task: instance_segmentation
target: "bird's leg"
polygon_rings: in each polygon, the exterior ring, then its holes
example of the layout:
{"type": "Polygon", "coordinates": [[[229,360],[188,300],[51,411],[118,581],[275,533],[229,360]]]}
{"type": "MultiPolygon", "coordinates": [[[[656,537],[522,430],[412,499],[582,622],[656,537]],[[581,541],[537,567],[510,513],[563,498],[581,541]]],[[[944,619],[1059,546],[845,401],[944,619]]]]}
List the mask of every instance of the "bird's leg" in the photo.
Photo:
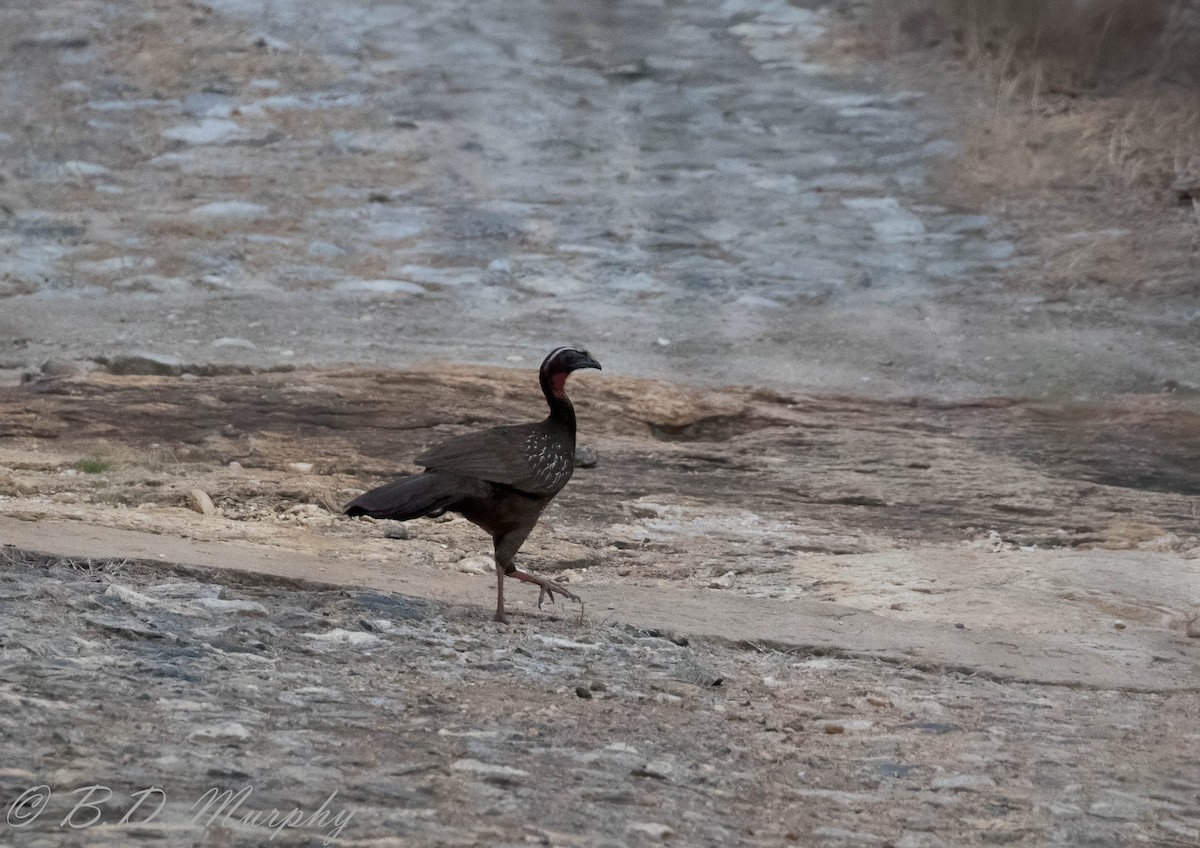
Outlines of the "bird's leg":
{"type": "Polygon", "coordinates": [[[547,595],[554,604],[554,595],[558,594],[567,599],[573,600],[582,604],[581,599],[576,595],[559,584],[514,568],[508,572],[508,576],[538,585],[540,592],[537,606],[540,610],[547,595]]]}
{"type": "Polygon", "coordinates": [[[580,603],[582,609],[583,602],[579,597],[561,585],[517,569],[513,563],[516,553],[527,536],[532,525],[494,538],[495,546],[495,559],[498,576],[498,603],[496,621],[504,621],[503,596],[503,577],[508,576],[537,585],[540,590],[538,605],[539,610],[548,596],[553,604],[555,595],[580,603]]]}
{"type": "Polygon", "coordinates": [[[498,560],[496,563],[497,585],[497,607],[494,620],[501,623],[507,623],[507,619],[504,606],[504,590],[505,568],[498,560]]]}

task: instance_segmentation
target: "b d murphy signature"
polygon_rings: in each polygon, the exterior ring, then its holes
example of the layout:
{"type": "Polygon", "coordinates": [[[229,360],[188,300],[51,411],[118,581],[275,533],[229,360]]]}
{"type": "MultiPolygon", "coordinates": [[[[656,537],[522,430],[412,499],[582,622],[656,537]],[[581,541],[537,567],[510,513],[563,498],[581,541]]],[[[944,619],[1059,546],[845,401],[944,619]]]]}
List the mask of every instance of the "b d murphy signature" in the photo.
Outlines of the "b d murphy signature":
{"type": "MultiPolygon", "coordinates": [[[[55,790],[46,784],[39,784],[26,789],[7,804],[4,821],[13,829],[29,828],[41,820],[41,827],[80,830],[102,823],[117,826],[145,825],[154,821],[173,801],[162,787],[152,786],[128,792],[129,805],[125,808],[109,786],[93,784],[69,790],[55,790]],[[124,810],[118,815],[113,809],[124,810]]],[[[184,799],[178,803],[189,805],[184,818],[197,828],[215,826],[257,828],[271,832],[268,841],[273,841],[285,829],[318,830],[324,834],[323,844],[327,845],[339,836],[354,814],[352,809],[335,805],[336,789],[314,810],[295,806],[289,810],[255,808],[248,802],[254,791],[253,785],[246,785],[237,790],[212,787],[196,798],[184,799]]]]}

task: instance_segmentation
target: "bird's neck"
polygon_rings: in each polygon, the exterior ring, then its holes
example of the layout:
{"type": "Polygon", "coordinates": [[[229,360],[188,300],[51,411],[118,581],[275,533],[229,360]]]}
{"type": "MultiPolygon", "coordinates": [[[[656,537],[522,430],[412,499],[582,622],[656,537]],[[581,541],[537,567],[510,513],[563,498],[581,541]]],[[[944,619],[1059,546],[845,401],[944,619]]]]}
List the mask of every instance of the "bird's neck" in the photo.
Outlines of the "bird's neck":
{"type": "Polygon", "coordinates": [[[550,410],[549,420],[567,428],[573,437],[576,427],[576,417],[573,405],[565,393],[565,382],[567,375],[563,373],[545,375],[540,376],[540,384],[550,410]]]}

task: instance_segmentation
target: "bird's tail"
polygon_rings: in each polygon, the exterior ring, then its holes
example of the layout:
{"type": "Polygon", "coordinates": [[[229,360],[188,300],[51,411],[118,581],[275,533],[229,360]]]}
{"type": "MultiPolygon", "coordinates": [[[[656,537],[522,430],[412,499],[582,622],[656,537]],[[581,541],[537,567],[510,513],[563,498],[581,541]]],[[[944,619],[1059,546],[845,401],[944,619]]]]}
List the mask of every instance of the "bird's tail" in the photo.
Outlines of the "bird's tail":
{"type": "Polygon", "coordinates": [[[482,494],[478,489],[486,484],[478,480],[445,473],[429,472],[422,474],[401,478],[367,492],[351,501],[345,508],[345,514],[352,516],[365,515],[379,519],[390,519],[402,521],[445,511],[464,498],[482,494]]]}

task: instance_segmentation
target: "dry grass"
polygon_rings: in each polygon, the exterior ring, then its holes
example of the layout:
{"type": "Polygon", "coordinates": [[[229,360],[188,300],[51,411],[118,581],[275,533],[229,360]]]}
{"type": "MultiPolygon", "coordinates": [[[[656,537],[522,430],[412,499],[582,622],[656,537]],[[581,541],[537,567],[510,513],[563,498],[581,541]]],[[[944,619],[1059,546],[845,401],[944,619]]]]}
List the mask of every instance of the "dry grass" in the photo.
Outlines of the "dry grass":
{"type": "Polygon", "coordinates": [[[974,157],[998,163],[993,173],[980,173],[981,182],[993,188],[1027,189],[1038,186],[1058,190],[1094,188],[1144,193],[1142,200],[1156,205],[1172,199],[1167,189],[1180,177],[1200,174],[1200,99],[1188,92],[1135,87],[1118,94],[1084,100],[1046,95],[1024,98],[1000,91],[985,121],[970,130],[969,147],[974,157]]]}
{"type": "Polygon", "coordinates": [[[1193,293],[1200,248],[1200,208],[1182,206],[1170,188],[1181,176],[1200,173],[1200,108],[1191,94],[1172,91],[1135,90],[1092,99],[1044,96],[1038,100],[999,96],[984,118],[964,130],[960,156],[947,163],[941,179],[948,192],[968,205],[1001,205],[1042,247],[1043,263],[1027,285],[1065,295],[1097,287],[1126,294],[1193,293]]]}
{"type": "Polygon", "coordinates": [[[1039,183],[1054,186],[1093,179],[1131,189],[1140,188],[1162,193],[1179,177],[1200,174],[1200,4],[1186,0],[903,0],[878,4],[874,14],[876,31],[891,53],[938,45],[947,46],[956,59],[984,78],[986,89],[994,93],[992,120],[983,128],[984,146],[1014,145],[1007,179],[1026,186],[1039,183]],[[1073,136],[1076,141],[1066,158],[1039,155],[1039,151],[1053,151],[1073,136]]]}
{"type": "Polygon", "coordinates": [[[1040,143],[1036,131],[1026,147],[1047,146],[1048,137],[1062,131],[1078,133],[1083,166],[1093,172],[1106,165],[1126,185],[1167,185],[1178,176],[1196,173],[1200,165],[1200,3],[1183,0],[903,0],[897,3],[881,3],[875,12],[883,37],[894,51],[947,43],[955,57],[983,77],[994,94],[995,118],[1007,122],[1017,116],[1046,119],[1040,143]],[[1075,122],[1082,112],[1093,118],[1090,126],[1055,126],[1075,122]]]}
{"type": "Polygon", "coordinates": [[[1200,205],[1185,205],[1171,188],[1179,179],[1200,177],[1200,3],[1195,0],[878,0],[858,21],[852,51],[914,58],[927,75],[932,62],[975,78],[986,105],[963,123],[959,156],[947,163],[940,176],[947,194],[967,206],[1006,209],[1009,222],[1042,245],[1043,265],[1023,283],[1031,288],[1073,296],[1085,289],[1134,294],[1195,295],[1194,278],[1200,263],[1200,205]]]}
{"type": "Polygon", "coordinates": [[[1121,85],[1133,79],[1195,78],[1200,62],[1196,49],[1200,42],[1199,8],[1190,14],[1187,0],[902,0],[880,5],[877,14],[888,23],[894,46],[922,46],[946,42],[954,44],[966,61],[1007,84],[1015,92],[1076,92],[1121,85]]]}
{"type": "Polygon", "coordinates": [[[1200,99],[1195,93],[1166,91],[1141,97],[1135,91],[1119,98],[1121,116],[1109,132],[1107,163],[1128,187],[1141,184],[1164,185],[1184,175],[1200,175],[1200,99]]]}

